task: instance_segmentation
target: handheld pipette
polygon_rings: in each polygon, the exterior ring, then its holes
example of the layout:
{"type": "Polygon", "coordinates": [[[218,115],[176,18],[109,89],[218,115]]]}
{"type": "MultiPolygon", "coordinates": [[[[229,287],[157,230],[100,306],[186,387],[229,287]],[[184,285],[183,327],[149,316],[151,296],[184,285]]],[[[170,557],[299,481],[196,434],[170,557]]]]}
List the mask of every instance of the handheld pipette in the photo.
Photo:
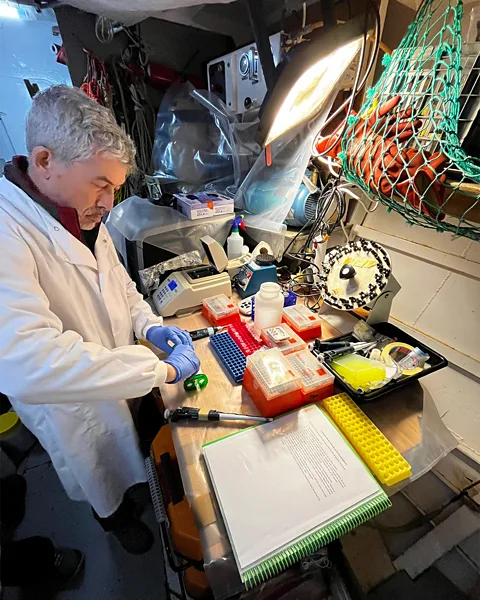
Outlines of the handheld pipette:
{"type": "Polygon", "coordinates": [[[251,421],[261,423],[265,423],[273,421],[273,418],[240,414],[225,413],[214,410],[203,409],[188,407],[182,407],[170,412],[169,408],[165,410],[164,416],[167,421],[176,422],[183,420],[214,421],[251,421]]]}

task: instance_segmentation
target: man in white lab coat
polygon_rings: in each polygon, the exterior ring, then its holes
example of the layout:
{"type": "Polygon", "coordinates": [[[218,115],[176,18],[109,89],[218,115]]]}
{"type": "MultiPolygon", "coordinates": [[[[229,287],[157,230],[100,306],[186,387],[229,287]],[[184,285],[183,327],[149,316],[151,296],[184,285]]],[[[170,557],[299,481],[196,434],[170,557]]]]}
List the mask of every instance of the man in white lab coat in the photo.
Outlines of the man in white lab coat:
{"type": "Polygon", "coordinates": [[[69,498],[89,501],[95,517],[106,531],[112,531],[127,551],[141,553],[149,549],[153,541],[151,532],[133,513],[134,507],[127,491],[136,484],[147,481],[144,464],[127,399],[141,398],[163,383],[175,383],[194,374],[200,367],[188,334],[174,327],[162,327],[162,319],[154,315],[121,265],[111,239],[101,219],[112,208],[114,195],[134,166],[135,149],[132,140],[120,129],[111,113],[75,88],[57,85],[35,96],[26,123],[26,142],[28,157],[15,157],[5,168],[5,175],[0,181],[0,391],[6,394],[25,425],[36,435],[49,454],[69,498]],[[133,333],[170,354],[163,362],[146,346],[134,344],[133,333]]]}

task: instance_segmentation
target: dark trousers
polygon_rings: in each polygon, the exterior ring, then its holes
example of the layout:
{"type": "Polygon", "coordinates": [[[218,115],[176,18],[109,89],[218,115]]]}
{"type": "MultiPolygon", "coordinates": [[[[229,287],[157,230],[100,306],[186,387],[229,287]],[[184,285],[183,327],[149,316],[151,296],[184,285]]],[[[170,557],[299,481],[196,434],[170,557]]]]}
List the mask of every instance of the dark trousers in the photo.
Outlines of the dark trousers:
{"type": "MultiPolygon", "coordinates": [[[[150,393],[143,398],[139,407],[136,420],[136,427],[140,442],[140,448],[144,457],[148,457],[150,452],[150,446],[164,422],[163,416],[160,412],[152,394],[150,393]]],[[[131,497],[132,487],[125,494],[122,502],[119,507],[113,514],[103,518],[99,517],[92,507],[94,517],[100,524],[105,531],[110,531],[123,528],[134,518],[135,504],[131,497]]]]}
{"type": "Polygon", "coordinates": [[[35,536],[18,541],[2,544],[0,558],[0,580],[2,585],[7,586],[26,586],[38,583],[49,577],[53,573],[55,561],[55,549],[53,544],[50,539],[38,536],[35,536]]]}

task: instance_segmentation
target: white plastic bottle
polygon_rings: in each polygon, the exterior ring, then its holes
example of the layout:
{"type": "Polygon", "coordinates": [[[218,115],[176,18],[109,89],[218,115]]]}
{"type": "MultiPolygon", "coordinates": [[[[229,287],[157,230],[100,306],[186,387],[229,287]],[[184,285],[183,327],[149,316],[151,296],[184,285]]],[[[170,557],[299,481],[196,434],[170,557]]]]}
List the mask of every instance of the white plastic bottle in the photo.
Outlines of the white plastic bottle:
{"type": "Polygon", "coordinates": [[[284,297],[279,284],[271,282],[266,282],[260,285],[260,289],[255,296],[255,306],[254,325],[255,333],[258,335],[261,330],[281,324],[284,301],[284,297]]]}
{"type": "Polygon", "coordinates": [[[242,216],[236,218],[233,222],[231,235],[227,239],[227,252],[228,260],[231,260],[242,257],[244,242],[243,237],[239,234],[239,227],[242,220],[242,216]]]}

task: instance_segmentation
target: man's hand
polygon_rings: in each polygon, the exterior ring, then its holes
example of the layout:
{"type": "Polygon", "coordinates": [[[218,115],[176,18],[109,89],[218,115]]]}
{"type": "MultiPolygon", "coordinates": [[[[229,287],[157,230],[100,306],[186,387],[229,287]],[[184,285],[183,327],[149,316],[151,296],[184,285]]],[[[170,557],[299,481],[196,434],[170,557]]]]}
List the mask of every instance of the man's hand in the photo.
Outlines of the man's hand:
{"type": "Polygon", "coordinates": [[[189,333],[175,326],[152,326],[147,332],[146,337],[149,342],[170,356],[175,346],[180,345],[185,345],[190,347],[193,349],[192,341],[189,333]]]}
{"type": "Polygon", "coordinates": [[[176,378],[172,381],[169,379],[167,370],[167,383],[176,383],[179,381],[187,379],[196,373],[200,367],[200,362],[197,356],[191,346],[180,344],[175,347],[168,358],[165,361],[167,368],[170,366],[174,368],[176,372],[176,378]]]}

